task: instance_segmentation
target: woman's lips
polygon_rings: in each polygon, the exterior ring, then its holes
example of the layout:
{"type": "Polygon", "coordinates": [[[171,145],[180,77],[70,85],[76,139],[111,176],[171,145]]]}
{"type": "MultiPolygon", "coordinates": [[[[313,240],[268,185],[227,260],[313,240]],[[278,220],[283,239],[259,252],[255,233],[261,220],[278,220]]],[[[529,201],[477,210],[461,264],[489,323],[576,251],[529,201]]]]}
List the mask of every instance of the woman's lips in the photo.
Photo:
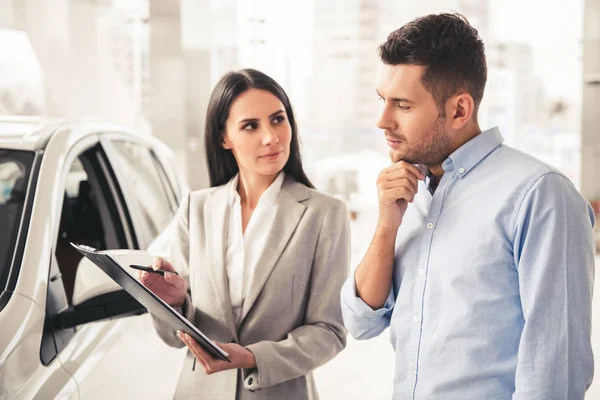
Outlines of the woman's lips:
{"type": "Polygon", "coordinates": [[[261,156],[260,157],[260,158],[272,161],[273,160],[277,159],[282,152],[274,152],[276,153],[271,153],[261,156]]]}

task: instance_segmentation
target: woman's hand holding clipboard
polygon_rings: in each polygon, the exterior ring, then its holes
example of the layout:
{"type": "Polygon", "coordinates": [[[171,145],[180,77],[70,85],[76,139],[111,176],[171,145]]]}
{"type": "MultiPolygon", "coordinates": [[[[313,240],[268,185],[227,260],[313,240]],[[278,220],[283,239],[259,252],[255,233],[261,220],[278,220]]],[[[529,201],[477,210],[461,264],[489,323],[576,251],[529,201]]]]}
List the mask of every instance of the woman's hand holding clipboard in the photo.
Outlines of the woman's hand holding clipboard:
{"type": "Polygon", "coordinates": [[[143,271],[138,269],[137,274],[137,278],[140,282],[168,304],[175,308],[182,307],[186,297],[187,291],[187,285],[184,279],[178,275],[175,269],[170,262],[160,257],[156,257],[153,263],[150,267],[155,271],[161,273],[155,273],[143,271]]]}

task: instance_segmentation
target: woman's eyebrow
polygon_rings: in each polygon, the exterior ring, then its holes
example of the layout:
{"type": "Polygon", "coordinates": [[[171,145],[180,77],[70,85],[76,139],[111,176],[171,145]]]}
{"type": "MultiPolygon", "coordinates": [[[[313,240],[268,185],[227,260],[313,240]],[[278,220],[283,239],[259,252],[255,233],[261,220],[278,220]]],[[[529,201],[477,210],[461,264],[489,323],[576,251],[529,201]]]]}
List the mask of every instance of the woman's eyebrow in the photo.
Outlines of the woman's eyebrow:
{"type": "MultiPolygon", "coordinates": [[[[246,118],[242,120],[241,120],[238,122],[239,124],[251,122],[257,122],[260,120],[257,118],[246,118]]],[[[269,116],[269,118],[271,118],[277,115],[281,114],[285,112],[283,109],[281,109],[276,111],[269,116]]]]}

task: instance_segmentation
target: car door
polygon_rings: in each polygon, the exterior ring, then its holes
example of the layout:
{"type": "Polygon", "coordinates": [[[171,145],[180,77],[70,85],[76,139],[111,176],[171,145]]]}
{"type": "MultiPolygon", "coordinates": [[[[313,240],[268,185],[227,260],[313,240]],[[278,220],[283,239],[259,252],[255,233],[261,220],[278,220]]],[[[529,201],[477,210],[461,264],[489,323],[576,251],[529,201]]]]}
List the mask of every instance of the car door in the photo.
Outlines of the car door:
{"type": "MultiPolygon", "coordinates": [[[[45,316],[43,309],[27,289],[37,286],[45,288],[44,276],[38,272],[48,267],[49,257],[39,253],[41,246],[36,246],[40,241],[29,242],[29,254],[25,252],[30,236],[40,225],[31,224],[35,199],[39,205],[40,200],[36,198],[37,186],[43,155],[43,151],[0,150],[0,241],[0,399],[43,399],[47,398],[70,399],[78,399],[78,389],[72,377],[56,359],[41,363],[40,339],[44,324],[45,316]],[[34,256],[27,261],[27,256],[34,256]],[[22,282],[27,280],[29,285],[22,282]]],[[[42,205],[48,205],[48,201],[41,201],[42,205]]],[[[41,212],[46,216],[48,212],[41,212]]]]}
{"type": "MultiPolygon", "coordinates": [[[[171,398],[179,371],[181,357],[176,350],[166,346],[154,332],[150,317],[147,313],[142,315],[125,317],[81,324],[71,330],[65,329],[55,335],[60,343],[58,357],[64,367],[73,377],[78,386],[80,399],[115,398],[171,398]],[[170,373],[163,374],[164,367],[169,367],[170,373]],[[157,385],[152,385],[147,382],[161,382],[157,385]]],[[[85,261],[70,247],[70,242],[88,245],[99,249],[138,248],[139,236],[146,240],[152,236],[136,230],[132,222],[131,214],[115,175],[115,171],[101,146],[97,145],[76,156],[68,169],[63,184],[64,198],[60,221],[57,231],[54,255],[56,267],[61,272],[64,294],[70,307],[78,306],[73,296],[78,292],[74,282],[82,279],[81,275],[98,271],[82,268],[85,261]]]]}

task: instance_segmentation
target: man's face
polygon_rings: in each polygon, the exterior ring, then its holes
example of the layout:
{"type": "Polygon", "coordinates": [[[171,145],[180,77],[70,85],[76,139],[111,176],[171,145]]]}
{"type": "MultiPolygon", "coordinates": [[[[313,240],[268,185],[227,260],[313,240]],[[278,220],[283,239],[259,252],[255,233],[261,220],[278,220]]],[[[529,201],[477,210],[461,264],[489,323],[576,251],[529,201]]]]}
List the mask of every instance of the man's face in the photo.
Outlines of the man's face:
{"type": "Polygon", "coordinates": [[[381,73],[377,91],[383,102],[383,111],[376,126],[384,131],[390,150],[390,157],[394,163],[401,160],[414,164],[423,164],[429,166],[439,165],[449,156],[450,138],[445,127],[446,119],[440,115],[437,105],[431,93],[426,90],[421,81],[422,75],[425,71],[425,67],[414,65],[384,65],[381,73]]]}

